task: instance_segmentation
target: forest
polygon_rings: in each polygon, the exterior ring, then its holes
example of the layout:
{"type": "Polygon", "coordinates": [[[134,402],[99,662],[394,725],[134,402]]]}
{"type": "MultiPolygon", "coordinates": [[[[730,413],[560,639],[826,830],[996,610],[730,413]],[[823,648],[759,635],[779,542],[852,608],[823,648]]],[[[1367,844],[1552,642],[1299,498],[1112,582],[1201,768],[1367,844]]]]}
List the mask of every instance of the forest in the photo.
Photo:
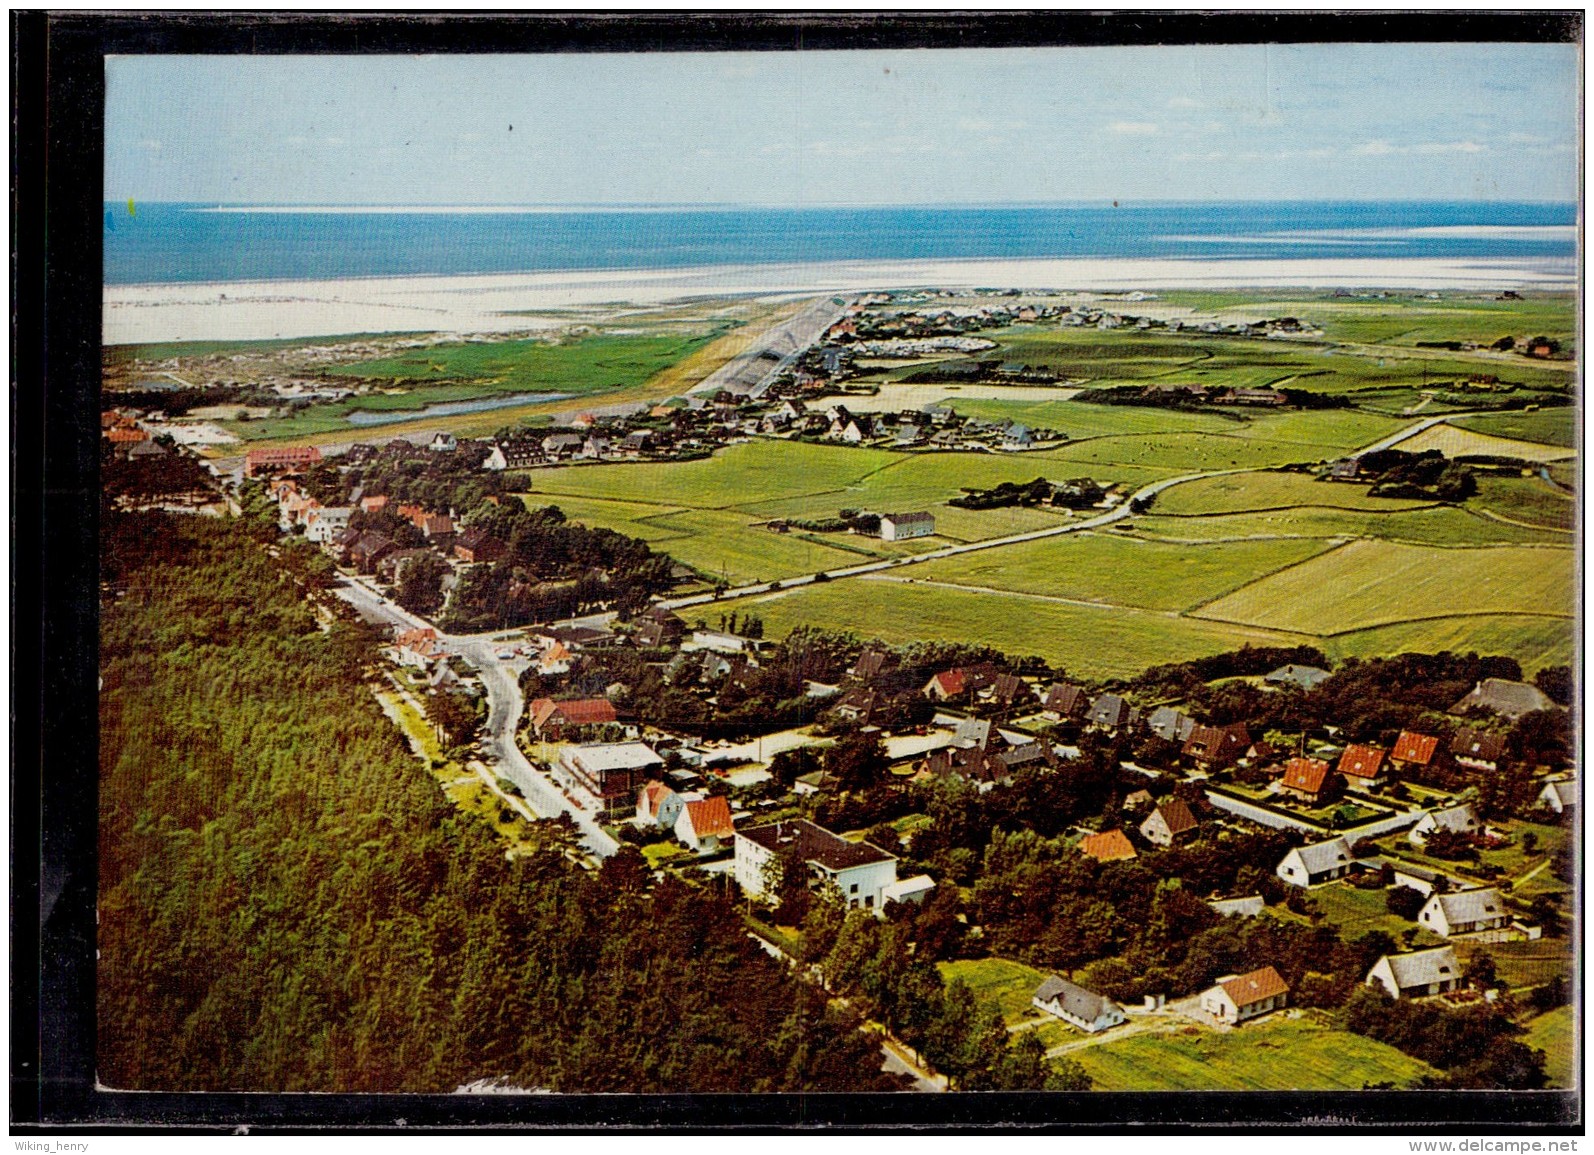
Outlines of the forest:
{"type": "Polygon", "coordinates": [[[811,1091],[892,1089],[875,1040],[860,1031],[856,1012],[818,995],[750,941],[728,894],[671,880],[654,882],[634,855],[620,855],[592,873],[571,865],[568,828],[539,823],[538,848],[509,860],[483,822],[455,812],[379,710],[368,685],[379,639],[353,620],[319,625],[307,598],[320,598],[305,550],[268,551],[250,521],[107,512],[103,522],[101,785],[97,1073],[105,1086],[141,1090],[444,1092],[478,1080],[560,1091],[811,1091]]]}

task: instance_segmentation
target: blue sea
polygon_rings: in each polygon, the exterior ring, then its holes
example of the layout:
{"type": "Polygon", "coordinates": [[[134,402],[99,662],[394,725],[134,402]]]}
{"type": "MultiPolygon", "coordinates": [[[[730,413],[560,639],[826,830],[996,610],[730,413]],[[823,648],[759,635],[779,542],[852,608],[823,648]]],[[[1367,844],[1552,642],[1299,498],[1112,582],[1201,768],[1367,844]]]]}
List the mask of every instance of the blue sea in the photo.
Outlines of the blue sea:
{"type": "Polygon", "coordinates": [[[1003,207],[733,208],[581,208],[492,212],[449,210],[216,211],[249,207],[158,203],[104,206],[104,282],[110,284],[332,279],[393,276],[521,273],[566,270],[628,270],[797,262],[1059,258],[1294,259],[1363,258],[1538,259],[1576,256],[1575,204],[1446,202],[1249,202],[1032,205],[1003,207]]]}

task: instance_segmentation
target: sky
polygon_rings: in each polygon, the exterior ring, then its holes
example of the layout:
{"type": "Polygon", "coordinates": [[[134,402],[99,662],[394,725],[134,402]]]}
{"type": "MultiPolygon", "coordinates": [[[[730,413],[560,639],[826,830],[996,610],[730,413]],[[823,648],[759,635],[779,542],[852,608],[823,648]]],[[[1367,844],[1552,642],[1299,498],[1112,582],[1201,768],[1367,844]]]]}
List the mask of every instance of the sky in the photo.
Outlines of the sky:
{"type": "Polygon", "coordinates": [[[105,198],[277,205],[862,204],[978,204],[1118,200],[1382,199],[1575,201],[1578,196],[1578,58],[1573,45],[1401,45],[1397,44],[486,56],[143,56],[107,60],[105,198]]]}

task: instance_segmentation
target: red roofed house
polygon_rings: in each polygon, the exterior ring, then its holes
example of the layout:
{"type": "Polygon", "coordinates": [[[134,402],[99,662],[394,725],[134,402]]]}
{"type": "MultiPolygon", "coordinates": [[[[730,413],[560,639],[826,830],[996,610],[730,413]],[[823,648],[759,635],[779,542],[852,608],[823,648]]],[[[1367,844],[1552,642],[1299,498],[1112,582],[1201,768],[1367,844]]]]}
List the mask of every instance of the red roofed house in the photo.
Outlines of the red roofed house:
{"type": "Polygon", "coordinates": [[[1439,741],[1437,737],[1402,730],[1389,756],[1390,762],[1398,769],[1405,769],[1412,766],[1425,767],[1430,763],[1436,751],[1439,741]]]}
{"type": "Polygon", "coordinates": [[[651,780],[644,783],[638,794],[635,822],[640,826],[673,829],[680,816],[684,804],[681,796],[661,781],[651,780]]]}
{"type": "Polygon", "coordinates": [[[322,459],[319,449],[313,446],[262,448],[249,450],[246,455],[245,478],[253,478],[268,473],[299,471],[319,463],[322,459]]]}
{"type": "Polygon", "coordinates": [[[443,654],[436,630],[429,627],[411,629],[400,633],[396,637],[396,652],[398,660],[403,663],[424,668],[443,654]]]}
{"type": "Polygon", "coordinates": [[[608,724],[618,721],[614,705],[605,698],[578,699],[558,701],[540,697],[530,704],[530,718],[534,731],[539,740],[562,741],[568,733],[590,726],[608,724]]]}
{"type": "Polygon", "coordinates": [[[1310,802],[1317,802],[1328,784],[1331,771],[1329,763],[1323,760],[1297,756],[1289,761],[1280,784],[1282,790],[1310,802]]]}
{"type": "Polygon", "coordinates": [[[1177,799],[1171,799],[1156,807],[1140,826],[1140,833],[1154,845],[1165,847],[1171,846],[1179,836],[1196,832],[1198,825],[1197,819],[1184,801],[1177,799]]]}
{"type": "Polygon", "coordinates": [[[710,854],[724,848],[734,833],[734,826],[727,798],[719,795],[686,801],[674,826],[677,839],[699,854],[710,854]]]}
{"type": "Polygon", "coordinates": [[[1289,986],[1272,966],[1242,975],[1222,978],[1201,996],[1200,1008],[1222,1023],[1235,1025],[1287,1005],[1289,986]]]}
{"type": "Polygon", "coordinates": [[[1229,767],[1253,744],[1248,729],[1244,724],[1237,723],[1226,727],[1196,726],[1182,749],[1183,755],[1191,760],[1201,769],[1209,772],[1229,767]]]}
{"type": "Polygon", "coordinates": [[[105,435],[108,441],[114,444],[128,444],[142,442],[149,439],[149,434],[141,428],[119,426],[109,430],[105,435]]]}
{"type": "Polygon", "coordinates": [[[365,512],[377,512],[382,510],[387,506],[389,498],[385,495],[374,495],[361,497],[360,508],[365,512]]]}
{"type": "Polygon", "coordinates": [[[1338,764],[1338,769],[1351,785],[1365,788],[1380,786],[1387,780],[1384,763],[1385,751],[1375,746],[1360,744],[1352,744],[1345,749],[1338,764]]]}
{"type": "Polygon", "coordinates": [[[1079,848],[1082,853],[1099,861],[1106,862],[1137,858],[1137,853],[1125,834],[1120,828],[1111,831],[1087,836],[1079,844],[1079,848]]]}
{"type": "Polygon", "coordinates": [[[945,702],[963,696],[966,690],[965,678],[962,670],[954,669],[938,673],[931,678],[922,691],[928,700],[945,702]]]}

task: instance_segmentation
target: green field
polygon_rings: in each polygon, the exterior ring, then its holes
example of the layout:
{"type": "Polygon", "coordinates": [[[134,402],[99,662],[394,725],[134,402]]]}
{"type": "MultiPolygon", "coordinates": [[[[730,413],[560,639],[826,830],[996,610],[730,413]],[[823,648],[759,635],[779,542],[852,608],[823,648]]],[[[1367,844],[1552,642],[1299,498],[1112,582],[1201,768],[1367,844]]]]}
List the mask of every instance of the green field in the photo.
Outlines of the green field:
{"type": "Polygon", "coordinates": [[[1008,593],[964,591],[877,578],[853,578],[720,603],[752,610],[765,621],[767,636],[780,637],[803,624],[851,632],[897,645],[923,640],[987,643],[1014,655],[1039,655],[1080,677],[1109,678],[1130,676],[1153,664],[1190,659],[1252,645],[1301,644],[1302,636],[1127,608],[1086,607],[1008,593]]]}
{"type": "MultiPolygon", "coordinates": [[[[1487,518],[1471,503],[1464,507],[1436,506],[1406,511],[1355,511],[1302,506],[1266,512],[1177,516],[1139,515],[1123,525],[1137,536],[1174,541],[1211,541],[1252,537],[1369,538],[1423,545],[1567,544],[1567,534],[1560,530],[1531,528],[1487,518]]],[[[1116,526],[1113,532],[1127,532],[1116,526]]]]}
{"type": "Polygon", "coordinates": [[[1177,486],[1159,496],[1153,509],[1159,515],[1170,516],[1289,509],[1305,506],[1386,512],[1397,512],[1436,504],[1431,502],[1368,497],[1366,486],[1317,480],[1305,473],[1258,473],[1202,479],[1177,486]]]}
{"type": "Polygon", "coordinates": [[[960,978],[971,990],[981,1004],[995,1004],[1009,1025],[1035,1018],[1043,1013],[1032,1006],[1031,999],[1038,986],[1048,977],[1047,973],[1015,961],[997,958],[937,963],[945,983],[960,978]]]}
{"type": "Polygon", "coordinates": [[[1485,434],[1558,446],[1572,447],[1576,445],[1579,425],[1579,413],[1576,407],[1566,406],[1531,412],[1514,412],[1457,418],[1452,423],[1466,429],[1485,434]]]}
{"type": "Polygon", "coordinates": [[[1542,667],[1569,664],[1575,659],[1575,632],[1569,619],[1507,614],[1445,617],[1344,632],[1313,641],[1331,658],[1392,656],[1403,652],[1505,654],[1516,658],[1530,679],[1542,667]]]}
{"type": "Polygon", "coordinates": [[[1192,1026],[1181,1033],[1141,1034],[1079,1047],[1066,1053],[1085,1068],[1099,1091],[1233,1090],[1360,1090],[1372,1083],[1408,1087],[1424,1076],[1437,1074],[1432,1067],[1385,1044],[1329,1026],[1319,1012],[1309,1012],[1297,1019],[1276,1015],[1222,1034],[1192,1026]]]}
{"type": "Polygon", "coordinates": [[[1443,549],[1373,541],[1356,541],[1244,588],[1201,609],[1201,617],[1267,628],[1321,635],[1405,621],[1477,614],[1519,614],[1564,619],[1568,628],[1575,606],[1575,552],[1546,547],[1494,547],[1478,549],[1443,549]]]}
{"type": "Polygon", "coordinates": [[[1573,1006],[1567,1005],[1539,1016],[1527,1023],[1527,1032],[1521,1039],[1526,1045],[1544,1051],[1546,1055],[1546,1071],[1549,1087],[1572,1088],[1575,1084],[1577,1065],[1577,1023],[1573,1006]]]}
{"type": "Polygon", "coordinates": [[[1277,570],[1298,563],[1328,547],[1327,543],[1310,540],[1254,541],[1189,546],[1149,542],[1081,532],[928,562],[912,570],[915,581],[941,582],[1055,596],[1159,610],[1181,610],[1218,597],[1277,570]]]}
{"type": "Polygon", "coordinates": [[[1479,492],[1469,505],[1492,512],[1511,521],[1559,530],[1569,535],[1576,528],[1576,501],[1572,496],[1563,492],[1541,478],[1481,477],[1478,482],[1479,492]]]}
{"type": "Polygon", "coordinates": [[[1442,939],[1412,922],[1389,912],[1386,903],[1386,891],[1382,889],[1361,890],[1344,884],[1335,884],[1312,889],[1307,898],[1315,903],[1324,920],[1339,927],[1341,938],[1349,942],[1371,931],[1385,931],[1399,942],[1404,931],[1418,929],[1418,934],[1413,944],[1416,948],[1441,945],[1442,939]]]}

